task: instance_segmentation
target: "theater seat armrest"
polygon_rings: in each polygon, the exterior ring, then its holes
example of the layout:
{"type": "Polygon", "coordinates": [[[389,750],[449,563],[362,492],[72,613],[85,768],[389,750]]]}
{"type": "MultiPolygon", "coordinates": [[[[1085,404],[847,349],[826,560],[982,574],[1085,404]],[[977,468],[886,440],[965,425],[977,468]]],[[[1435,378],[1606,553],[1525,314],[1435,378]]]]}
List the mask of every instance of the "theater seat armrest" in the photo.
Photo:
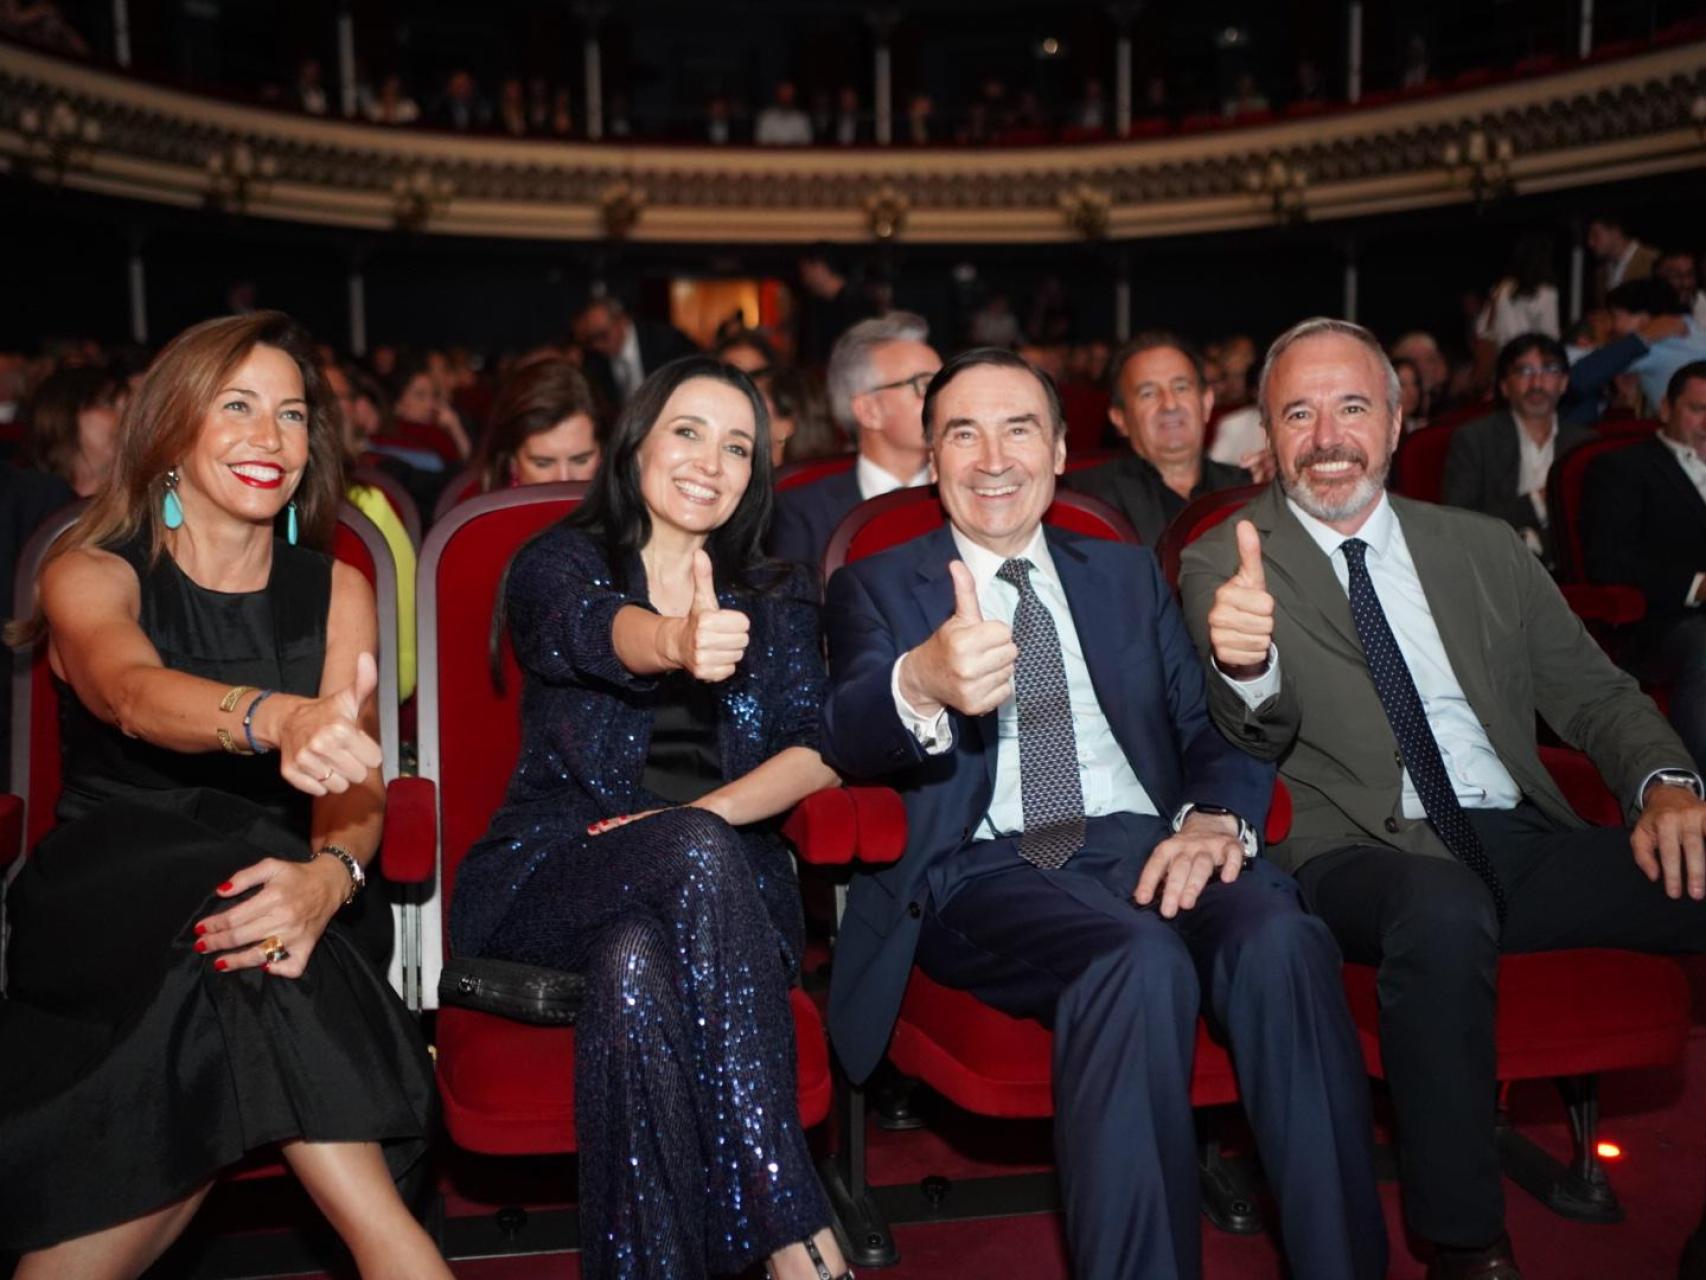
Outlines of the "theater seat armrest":
{"type": "Polygon", "coordinates": [[[1623,808],[1616,796],[1609,790],[1592,761],[1582,752],[1564,747],[1542,746],[1538,749],[1541,761],[1579,817],[1590,825],[1605,826],[1621,826],[1624,822],[1623,808]]]}
{"type": "Polygon", "coordinates": [[[858,832],[857,858],[863,863],[875,865],[891,864],[899,860],[905,851],[908,832],[906,811],[900,794],[891,788],[875,786],[845,788],[852,801],[857,820],[858,832]]]}
{"type": "Polygon", "coordinates": [[[782,828],[784,836],[791,842],[802,862],[819,866],[841,865],[851,862],[855,856],[857,841],[857,822],[852,801],[846,788],[826,788],[806,796],[787,815],[782,828]]]}
{"type": "Polygon", "coordinates": [[[0,794],[0,875],[4,873],[22,854],[24,838],[24,803],[20,796],[9,794],[0,794]]]}
{"type": "Polygon", "coordinates": [[[1585,622],[1596,622],[1611,626],[1626,626],[1640,621],[1646,613],[1645,600],[1638,589],[1629,585],[1570,583],[1561,585],[1560,590],[1573,612],[1585,622]]]}
{"type": "Polygon", "coordinates": [[[436,819],[436,786],[429,778],[397,777],[387,785],[385,826],[380,849],[381,868],[386,879],[395,884],[422,884],[431,880],[435,871],[437,838],[436,819]]]}

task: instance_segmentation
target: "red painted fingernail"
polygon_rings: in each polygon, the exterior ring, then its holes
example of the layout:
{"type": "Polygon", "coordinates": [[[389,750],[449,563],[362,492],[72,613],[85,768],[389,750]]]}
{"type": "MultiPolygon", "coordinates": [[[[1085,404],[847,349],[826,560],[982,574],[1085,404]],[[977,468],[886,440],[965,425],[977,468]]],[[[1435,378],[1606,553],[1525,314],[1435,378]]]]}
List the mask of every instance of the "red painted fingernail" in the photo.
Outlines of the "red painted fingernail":
{"type": "Polygon", "coordinates": [[[205,923],[197,923],[194,930],[196,936],[200,936],[206,932],[208,927],[205,923]]]}
{"type": "Polygon", "coordinates": [[[226,881],[218,886],[218,892],[229,892],[232,888],[232,882],[226,881]]]}
{"type": "Polygon", "coordinates": [[[224,971],[227,967],[227,962],[223,957],[215,961],[215,967],[217,971],[224,971]]]}
{"type": "Polygon", "coordinates": [[[204,940],[198,940],[194,945],[194,950],[199,953],[205,952],[207,948],[207,942],[204,940]]]}

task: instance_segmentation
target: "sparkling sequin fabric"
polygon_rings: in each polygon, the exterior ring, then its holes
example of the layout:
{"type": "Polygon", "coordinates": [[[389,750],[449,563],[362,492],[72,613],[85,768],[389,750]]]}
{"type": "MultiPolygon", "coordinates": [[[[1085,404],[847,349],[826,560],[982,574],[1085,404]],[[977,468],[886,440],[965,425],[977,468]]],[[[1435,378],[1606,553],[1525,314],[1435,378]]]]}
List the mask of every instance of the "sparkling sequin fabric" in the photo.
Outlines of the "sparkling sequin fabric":
{"type": "MultiPolygon", "coordinates": [[[[595,819],[657,807],[662,802],[641,786],[660,686],[621,667],[609,638],[616,610],[645,600],[644,572],[633,562],[627,592],[616,590],[600,547],[579,530],[558,526],[517,554],[507,587],[510,631],[524,673],[522,754],[504,806],[461,866],[452,905],[452,937],[458,951],[584,971],[590,991],[577,1026],[576,1101],[585,1276],[603,1278],[691,1277],[734,1272],[829,1223],[829,1214],[797,1121],[793,1025],[786,995],[803,933],[798,894],[785,846],[769,829],[735,829],[704,811],[677,808],[593,838],[585,830],[595,819]]],[[[739,777],[789,745],[816,746],[823,681],[816,595],[803,573],[772,596],[722,600],[750,614],[753,640],[737,674],[719,687],[718,752],[725,778],[739,777]]]]}

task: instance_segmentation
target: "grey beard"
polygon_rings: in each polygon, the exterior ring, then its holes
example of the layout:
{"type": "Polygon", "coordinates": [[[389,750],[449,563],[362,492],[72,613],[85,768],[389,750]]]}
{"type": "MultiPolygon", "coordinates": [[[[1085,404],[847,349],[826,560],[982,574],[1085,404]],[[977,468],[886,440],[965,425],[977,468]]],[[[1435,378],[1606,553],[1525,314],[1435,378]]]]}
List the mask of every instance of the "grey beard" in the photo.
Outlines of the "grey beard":
{"type": "Polygon", "coordinates": [[[1351,518],[1366,510],[1378,497],[1384,485],[1385,472],[1378,477],[1365,473],[1347,495],[1336,502],[1329,503],[1317,496],[1309,487],[1301,474],[1295,479],[1281,478],[1283,491],[1311,516],[1326,523],[1333,523],[1351,518]]]}

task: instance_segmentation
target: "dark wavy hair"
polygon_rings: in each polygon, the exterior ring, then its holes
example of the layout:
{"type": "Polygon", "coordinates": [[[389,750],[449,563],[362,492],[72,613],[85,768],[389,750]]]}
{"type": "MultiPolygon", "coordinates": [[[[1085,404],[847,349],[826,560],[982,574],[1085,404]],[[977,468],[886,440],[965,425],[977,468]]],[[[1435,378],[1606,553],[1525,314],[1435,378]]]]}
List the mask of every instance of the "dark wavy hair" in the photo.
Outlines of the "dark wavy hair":
{"type": "Polygon", "coordinates": [[[557,357],[520,362],[505,378],[495,400],[474,463],[479,472],[482,491],[492,491],[508,484],[511,466],[528,438],[546,432],[573,416],[584,415],[593,420],[595,441],[603,448],[607,415],[579,367],[568,359],[557,357]]]}
{"type": "Polygon", "coordinates": [[[749,484],[728,519],[709,534],[706,545],[719,587],[748,592],[765,592],[780,584],[779,566],[765,556],[764,547],[773,507],[769,417],[763,397],[746,373],[709,355],[691,355],[671,361],[646,378],[623,408],[609,433],[604,461],[589,486],[583,503],[565,519],[601,540],[618,589],[626,590],[629,565],[651,536],[651,519],[641,491],[638,450],[659,420],[670,397],[685,383],[700,378],[721,382],[743,393],[752,409],[755,428],[749,484]]]}

